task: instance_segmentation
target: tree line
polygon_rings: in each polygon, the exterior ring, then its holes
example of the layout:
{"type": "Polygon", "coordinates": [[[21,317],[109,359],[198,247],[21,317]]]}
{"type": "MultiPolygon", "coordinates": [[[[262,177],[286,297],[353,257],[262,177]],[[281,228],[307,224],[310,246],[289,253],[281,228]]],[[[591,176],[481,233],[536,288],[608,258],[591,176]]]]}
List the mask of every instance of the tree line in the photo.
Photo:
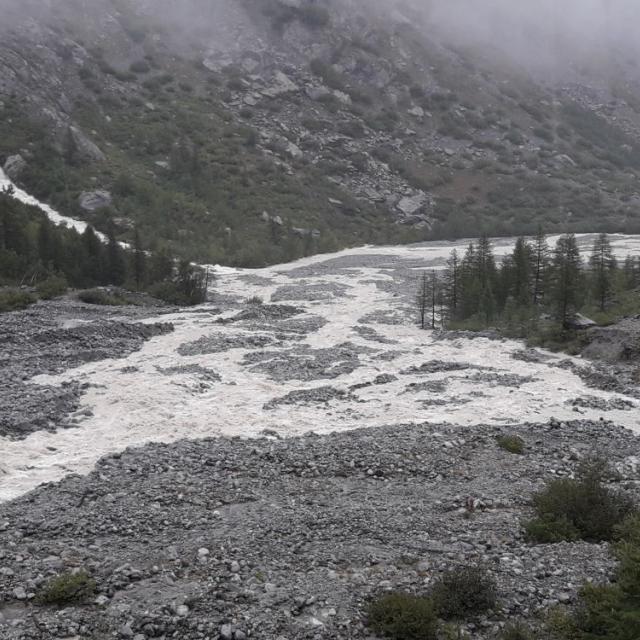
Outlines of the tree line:
{"type": "Polygon", "coordinates": [[[184,305],[198,304],[205,301],[209,275],[186,261],[177,261],[166,247],[150,254],[145,248],[139,233],[135,231],[133,244],[126,248],[116,241],[113,230],[108,231],[104,242],[90,225],[81,233],[72,228],[53,225],[39,208],[27,205],[13,198],[11,187],[0,192],[0,285],[19,285],[36,286],[50,284],[52,289],[83,288],[111,285],[148,293],[170,303],[184,305]]]}
{"type": "Polygon", "coordinates": [[[439,322],[444,326],[474,329],[501,326],[513,334],[526,335],[536,329],[541,319],[547,319],[558,328],[571,328],[577,312],[586,312],[605,322],[613,316],[639,309],[638,296],[632,293],[640,287],[640,258],[629,255],[621,264],[615,257],[607,234],[598,234],[586,260],[580,251],[575,235],[567,234],[560,237],[552,248],[541,228],[533,239],[518,238],[511,253],[498,262],[490,238],[484,236],[469,245],[463,255],[453,249],[443,273],[424,273],[419,284],[417,303],[421,327],[434,326],[439,322]]]}

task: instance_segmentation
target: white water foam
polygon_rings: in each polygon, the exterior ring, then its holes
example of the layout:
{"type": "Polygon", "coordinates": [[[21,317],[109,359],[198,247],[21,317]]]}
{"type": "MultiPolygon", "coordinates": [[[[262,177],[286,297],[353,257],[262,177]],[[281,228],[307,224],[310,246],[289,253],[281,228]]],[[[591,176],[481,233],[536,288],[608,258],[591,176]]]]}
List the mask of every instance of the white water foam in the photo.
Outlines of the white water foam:
{"type": "MultiPolygon", "coordinates": [[[[88,473],[101,456],[132,446],[217,435],[253,436],[268,428],[288,437],[312,430],[319,433],[410,422],[448,422],[467,429],[478,423],[505,425],[526,421],[544,422],[553,417],[560,419],[597,419],[604,417],[640,432],[640,413],[637,408],[631,411],[582,409],[577,414],[567,402],[585,394],[606,400],[623,397],[589,388],[575,375],[565,369],[513,359],[512,355],[523,347],[521,342],[474,339],[438,340],[430,331],[421,331],[410,324],[392,325],[372,321],[367,325],[395,344],[370,343],[354,330],[360,319],[370,313],[393,309],[398,303],[392,291],[375,285],[393,280],[382,266],[356,267],[346,272],[329,268],[299,277],[305,285],[331,283],[346,286],[346,297],[294,303],[311,315],[323,317],[327,322],[318,332],[308,334],[300,344],[313,349],[334,346],[347,341],[379,352],[360,356],[363,366],[334,380],[277,382],[243,363],[243,357],[256,349],[239,348],[207,355],[181,356],[178,347],[207,335],[256,335],[247,329],[214,323],[218,315],[205,313],[210,305],[148,320],[175,323],[175,332],[148,340],[140,351],[123,358],[87,364],[57,376],[38,376],[33,382],[56,385],[71,379],[90,384],[77,417],[82,418],[78,427],[53,433],[39,431],[18,442],[0,438],[0,501],[16,497],[45,482],[58,480],[70,473],[88,473]],[[263,405],[292,391],[330,385],[346,390],[353,384],[365,382],[385,373],[397,375],[398,381],[356,390],[357,401],[339,401],[320,406],[288,405],[265,411],[263,405]],[[473,371],[402,375],[402,371],[430,360],[466,363],[479,367],[490,366],[498,373],[533,377],[533,381],[516,388],[501,386],[490,380],[473,380],[473,371]],[[165,374],[162,369],[195,364],[217,371],[223,379],[202,392],[196,373],[165,374]],[[448,379],[446,391],[429,396],[405,392],[407,384],[448,379]],[[403,352],[387,362],[378,357],[383,350],[403,352]],[[445,404],[427,406],[418,401],[435,397],[445,404]],[[91,409],[90,416],[81,416],[85,409],[91,409]]],[[[467,241],[392,247],[362,247],[259,270],[216,269],[218,291],[232,296],[269,298],[280,286],[298,283],[294,270],[349,256],[387,256],[389,260],[421,260],[431,268],[442,268],[453,247],[463,252],[467,241]]],[[[65,223],[82,231],[83,223],[66,218],[17,189],[15,194],[20,200],[40,206],[54,222],[65,223]]],[[[613,245],[619,256],[640,249],[640,237],[612,236],[613,245]]],[[[495,241],[496,256],[503,255],[513,248],[512,238],[495,241]]],[[[580,243],[587,246],[594,236],[580,236],[580,243]]],[[[567,357],[548,354],[550,364],[567,357]]],[[[0,188],[7,179],[0,173],[0,188]]]]}

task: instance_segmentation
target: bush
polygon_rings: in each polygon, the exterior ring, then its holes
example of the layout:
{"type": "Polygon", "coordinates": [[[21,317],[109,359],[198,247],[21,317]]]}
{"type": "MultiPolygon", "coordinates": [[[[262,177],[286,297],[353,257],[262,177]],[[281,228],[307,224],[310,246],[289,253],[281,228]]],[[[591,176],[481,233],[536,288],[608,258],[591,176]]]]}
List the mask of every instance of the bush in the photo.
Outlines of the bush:
{"type": "Polygon", "coordinates": [[[67,279],[63,276],[52,276],[37,284],[36,288],[38,296],[42,299],[49,300],[60,296],[67,292],[68,286],[67,279]]]}
{"type": "Polygon", "coordinates": [[[43,587],[37,597],[37,602],[41,604],[50,605],[63,605],[77,603],[81,603],[89,599],[95,593],[96,585],[95,581],[84,571],[81,571],[77,573],[68,573],[62,574],[51,580],[43,587]]]}
{"type": "Polygon", "coordinates": [[[36,302],[36,298],[31,293],[15,289],[9,289],[7,290],[0,291],[0,312],[5,312],[21,310],[36,302]]]}
{"type": "Polygon", "coordinates": [[[102,289],[90,289],[78,293],[78,299],[85,303],[94,305],[111,306],[124,306],[132,303],[124,297],[118,294],[114,294],[102,289]]]}
{"type": "Polygon", "coordinates": [[[522,455],[524,452],[524,448],[525,444],[522,438],[516,435],[502,435],[497,438],[497,442],[499,447],[508,452],[514,454],[522,455]]]}
{"type": "Polygon", "coordinates": [[[529,628],[520,623],[510,624],[506,626],[500,635],[500,640],[534,640],[534,637],[529,628]]]}
{"type": "Polygon", "coordinates": [[[636,508],[632,499],[624,494],[607,488],[603,483],[607,473],[607,463],[597,458],[588,460],[581,464],[574,479],[561,479],[552,481],[540,492],[534,495],[533,502],[537,517],[524,525],[526,534],[531,541],[542,543],[552,543],[562,541],[574,541],[580,539],[592,542],[599,542],[613,539],[617,528],[636,508]]]}
{"type": "Polygon", "coordinates": [[[640,516],[636,514],[628,517],[618,530],[621,540],[614,548],[619,563],[613,584],[603,585],[586,584],[580,593],[581,601],[576,613],[557,616],[548,625],[553,638],[563,638],[567,640],[637,640],[640,636],[640,606],[638,600],[640,589],[640,516]]]}
{"type": "Polygon", "coordinates": [[[438,618],[434,604],[430,598],[416,596],[404,593],[392,593],[383,596],[371,602],[368,611],[368,624],[375,632],[396,640],[437,640],[439,627],[438,618]]]}
{"type": "Polygon", "coordinates": [[[497,601],[497,586],[495,580],[484,568],[471,566],[455,569],[447,572],[438,579],[431,590],[431,595],[439,616],[445,619],[461,619],[483,613],[493,608],[497,601]]]}

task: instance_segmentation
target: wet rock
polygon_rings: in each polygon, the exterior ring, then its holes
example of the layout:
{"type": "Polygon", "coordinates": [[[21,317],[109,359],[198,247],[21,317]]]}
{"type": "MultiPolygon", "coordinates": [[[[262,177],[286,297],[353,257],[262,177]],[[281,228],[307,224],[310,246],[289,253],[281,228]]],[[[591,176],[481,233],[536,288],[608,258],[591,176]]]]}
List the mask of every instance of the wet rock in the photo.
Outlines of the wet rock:
{"type": "Polygon", "coordinates": [[[110,192],[105,190],[97,190],[95,191],[90,191],[82,192],[78,198],[78,202],[81,208],[86,211],[91,212],[97,211],[97,210],[110,207],[112,204],[112,197],[110,192]]]}

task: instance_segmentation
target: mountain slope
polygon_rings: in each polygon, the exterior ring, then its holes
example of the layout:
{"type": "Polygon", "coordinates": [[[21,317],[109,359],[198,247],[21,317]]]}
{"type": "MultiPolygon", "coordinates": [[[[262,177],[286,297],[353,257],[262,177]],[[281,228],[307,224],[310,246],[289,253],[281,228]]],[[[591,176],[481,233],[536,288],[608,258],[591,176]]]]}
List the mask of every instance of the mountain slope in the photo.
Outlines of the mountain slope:
{"type": "Polygon", "coordinates": [[[612,51],[605,65],[584,58],[552,73],[482,44],[458,43],[421,13],[405,8],[379,8],[358,1],[246,0],[187,1],[177,11],[171,3],[140,0],[50,3],[7,0],[0,35],[0,157],[10,174],[39,197],[104,229],[113,224],[122,239],[129,239],[137,224],[151,247],[167,243],[184,255],[202,260],[255,266],[350,244],[473,235],[531,232],[542,222],[549,231],[609,229],[632,232],[640,230],[638,180],[640,168],[640,73],[622,52],[612,51]]]}

